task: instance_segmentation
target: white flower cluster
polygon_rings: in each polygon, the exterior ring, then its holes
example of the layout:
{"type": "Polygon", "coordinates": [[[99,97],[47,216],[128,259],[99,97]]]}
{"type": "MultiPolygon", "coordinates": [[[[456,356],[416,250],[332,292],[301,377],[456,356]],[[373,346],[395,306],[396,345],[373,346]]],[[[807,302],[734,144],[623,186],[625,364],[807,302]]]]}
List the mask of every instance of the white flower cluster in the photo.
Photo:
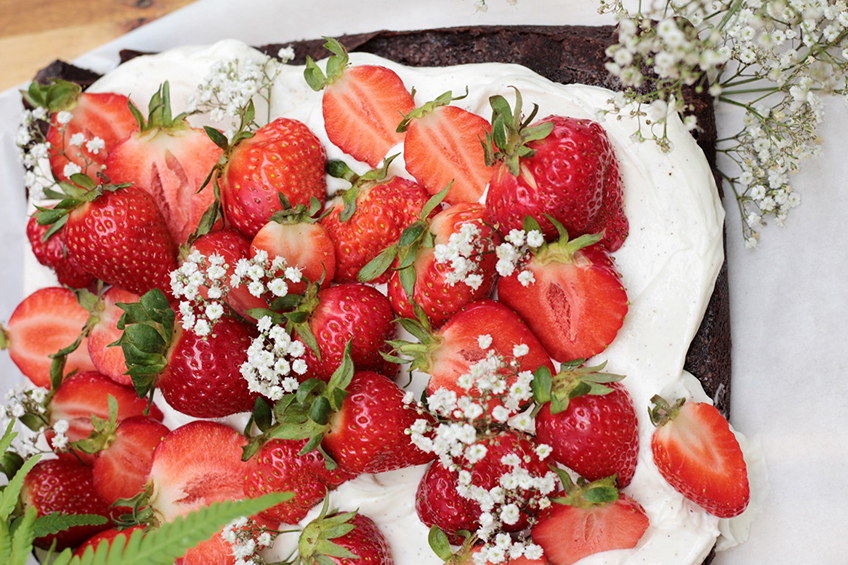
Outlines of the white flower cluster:
{"type": "MultiPolygon", "coordinates": [[[[21,384],[5,393],[5,405],[0,413],[0,433],[5,430],[12,418],[17,420],[26,415],[34,416],[42,422],[42,426],[36,433],[28,428],[22,429],[13,443],[14,450],[25,457],[45,451],[47,448],[42,449],[44,432],[49,429],[45,404],[48,393],[47,389],[39,387],[31,388],[26,384],[21,384]]],[[[52,447],[57,451],[66,449],[70,439],[65,435],[69,428],[69,422],[59,419],[52,426],[54,436],[52,440],[52,447]]]]}
{"type": "Polygon", "coordinates": [[[518,270],[530,260],[532,251],[543,245],[545,241],[542,233],[537,230],[526,231],[513,228],[505,238],[504,242],[496,247],[497,262],[496,267],[498,274],[504,277],[512,275],[515,271],[519,270],[517,278],[521,285],[526,287],[535,282],[534,274],[530,271],[525,269],[518,270]]]}
{"type": "Polygon", "coordinates": [[[288,266],[283,257],[277,256],[272,261],[264,250],[249,259],[242,258],[235,265],[231,276],[227,277],[230,266],[221,255],[214,253],[207,257],[194,248],[177,270],[171,272],[171,289],[174,297],[182,299],[179,306],[183,328],[202,337],[210,335],[215,322],[225,314],[226,297],[234,288],[245,285],[252,296],[261,297],[270,292],[273,296],[280,297],[288,295],[288,282],[300,282],[302,274],[299,268],[288,266]]]}
{"type": "Polygon", "coordinates": [[[270,102],[272,84],[281,71],[282,65],[293,57],[293,52],[289,53],[284,49],[280,51],[281,61],[268,57],[263,58],[220,60],[214,63],[203,83],[198,86],[197,107],[204,111],[208,111],[212,120],[221,123],[229,121],[236,127],[251,99],[257,95],[270,102]]]}
{"type": "MultiPolygon", "coordinates": [[[[51,146],[46,140],[36,121],[48,119],[47,109],[40,107],[31,110],[25,110],[22,114],[16,140],[20,159],[26,171],[24,179],[25,185],[29,192],[31,199],[36,201],[44,199],[44,190],[55,186],[56,180],[52,173],[49,161],[51,154],[51,146]]],[[[83,170],[77,164],[70,162],[65,166],[64,175],[68,177],[83,170]]],[[[58,112],[57,117],[58,126],[63,127],[71,120],[71,114],[67,112],[58,112]]],[[[86,140],[79,137],[81,133],[70,137],[72,142],[78,142],[77,148],[86,140]]],[[[62,147],[59,154],[64,154],[66,148],[62,147]]],[[[93,146],[98,147],[102,140],[95,138],[100,141],[93,146]]],[[[79,154],[85,161],[85,155],[79,154]]],[[[62,130],[63,141],[65,136],[62,130]]]]}
{"type": "Polygon", "coordinates": [[[475,565],[483,565],[504,563],[508,563],[523,557],[530,560],[535,560],[543,558],[543,549],[539,546],[533,543],[528,543],[514,542],[510,535],[502,533],[496,536],[493,544],[489,544],[481,548],[481,550],[473,554],[472,559],[475,565]]]}
{"type": "Polygon", "coordinates": [[[235,565],[264,565],[265,561],[256,552],[271,546],[276,536],[265,529],[258,526],[246,517],[240,517],[223,528],[222,537],[232,548],[232,554],[235,558],[235,565]]]}
{"type": "Polygon", "coordinates": [[[308,370],[304,358],[305,346],[301,341],[293,340],[284,327],[273,323],[270,317],[266,316],[258,320],[259,336],[254,339],[248,349],[248,360],[240,366],[241,375],[247,381],[250,392],[256,392],[274,401],[281,399],[284,394],[297,390],[300,381],[292,374],[303,375],[308,370]]]}
{"type": "Polygon", "coordinates": [[[445,275],[446,282],[452,286],[461,281],[475,291],[485,281],[480,269],[481,256],[491,248],[489,240],[481,237],[481,230],[478,222],[466,222],[461,225],[458,232],[452,233],[447,244],[437,244],[434,249],[435,262],[449,265],[445,275]]]}

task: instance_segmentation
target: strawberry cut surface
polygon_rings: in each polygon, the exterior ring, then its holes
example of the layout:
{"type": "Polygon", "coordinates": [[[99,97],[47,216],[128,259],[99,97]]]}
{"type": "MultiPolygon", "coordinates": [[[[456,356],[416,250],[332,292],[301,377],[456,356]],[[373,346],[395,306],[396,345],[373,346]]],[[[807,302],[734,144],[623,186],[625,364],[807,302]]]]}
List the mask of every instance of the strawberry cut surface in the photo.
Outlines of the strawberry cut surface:
{"type": "Polygon", "coordinates": [[[88,339],[88,351],[92,361],[98,370],[119,384],[132,386],[132,377],[126,374],[127,370],[125,357],[121,347],[109,345],[118,341],[122,333],[116,326],[124,311],[117,306],[118,303],[138,303],[140,296],[117,287],[111,287],[103,293],[103,310],[98,313],[99,320],[92,329],[88,339]]]}

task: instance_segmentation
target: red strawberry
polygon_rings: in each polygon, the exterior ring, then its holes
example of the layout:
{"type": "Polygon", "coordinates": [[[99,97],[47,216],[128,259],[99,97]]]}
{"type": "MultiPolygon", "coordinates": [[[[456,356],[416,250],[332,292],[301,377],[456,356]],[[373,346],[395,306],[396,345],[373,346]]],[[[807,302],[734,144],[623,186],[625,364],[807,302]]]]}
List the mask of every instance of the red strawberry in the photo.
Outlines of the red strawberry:
{"type": "MultiPolygon", "coordinates": [[[[518,270],[509,276],[501,278],[498,283],[498,298],[521,315],[543,344],[553,359],[564,362],[591,357],[603,351],[614,339],[622,325],[628,308],[627,294],[609,255],[604,248],[592,244],[598,242],[599,236],[585,236],[569,241],[566,233],[562,230],[560,240],[550,244],[544,244],[535,251],[527,264],[519,268],[530,272],[535,280],[525,286],[520,282],[518,270]]],[[[563,228],[557,223],[558,230],[563,228]]]]}
{"type": "MultiPolygon", "coordinates": [[[[113,396],[118,403],[117,422],[131,417],[142,415],[147,407],[147,400],[140,398],[132,387],[121,385],[94,370],[75,374],[65,378],[50,402],[48,414],[51,425],[62,419],[69,423],[69,429],[65,434],[71,443],[88,437],[94,429],[91,420],[92,415],[101,419],[108,420],[110,416],[108,398],[113,396]]],[[[156,405],[152,405],[148,414],[156,420],[161,421],[164,416],[156,405]]],[[[93,458],[83,453],[77,453],[80,457],[89,462],[93,461],[93,458]]]]}
{"type": "Polygon", "coordinates": [[[345,345],[350,341],[352,345],[351,356],[357,369],[375,371],[388,375],[394,375],[398,367],[381,357],[381,352],[388,352],[390,348],[385,342],[395,336],[395,328],[391,308],[385,296],[371,286],[357,284],[344,284],[321,289],[315,297],[308,295],[301,308],[311,313],[305,323],[296,325],[296,336],[307,345],[303,358],[309,370],[308,376],[327,381],[342,362],[345,345]],[[313,336],[320,355],[320,360],[309,345],[309,333],[313,336]]]}
{"type": "Polygon", "coordinates": [[[325,47],[333,53],[327,63],[327,77],[309,57],[304,74],[308,84],[316,91],[324,90],[322,105],[325,128],[330,141],[352,157],[376,167],[393,147],[403,141],[404,136],[396,130],[403,116],[413,110],[414,102],[412,96],[396,73],[385,67],[368,65],[348,67],[348,53],[338,41],[328,38],[325,47]]]}
{"type": "Polygon", "coordinates": [[[265,444],[260,451],[248,460],[245,473],[244,490],[245,497],[255,498],[265,494],[290,491],[295,494],[293,498],[261,513],[261,516],[271,522],[291,524],[295,524],[304,518],[308,512],[325,497],[327,491],[356,476],[339,468],[333,471],[327,469],[322,455],[316,451],[311,451],[303,455],[298,454],[306,444],[306,440],[286,440],[274,439],[265,444]]]}
{"type": "Polygon", "coordinates": [[[542,513],[537,524],[532,527],[532,540],[542,548],[550,565],[570,565],[590,555],[616,549],[627,549],[635,547],[649,526],[649,520],[642,506],[626,495],[620,494],[612,486],[612,481],[600,482],[587,484],[580,483],[571,490],[567,489],[562,498],[554,499],[554,503],[542,513]],[[603,502],[597,502],[600,490],[604,493],[603,502]],[[593,490],[593,497],[583,495],[593,490]]]}
{"type": "Polygon", "coordinates": [[[429,419],[426,415],[419,414],[413,407],[404,403],[404,391],[391,380],[383,375],[367,371],[359,371],[354,374],[350,384],[346,387],[347,395],[339,411],[332,415],[323,440],[324,449],[339,463],[341,468],[353,473],[378,473],[426,463],[433,459],[433,455],[422,451],[412,444],[406,430],[419,419],[429,419]]]}
{"type": "Polygon", "coordinates": [[[169,87],[166,81],[150,101],[150,115],[146,122],[138,112],[138,130],[112,149],[106,162],[106,173],[114,183],[132,183],[138,188],[145,191],[156,203],[167,225],[171,238],[178,244],[185,243],[198,226],[201,217],[215,198],[211,188],[198,192],[223,152],[207,135],[204,130],[190,127],[184,113],[175,117],[171,115],[169,87]]]}
{"type": "Polygon", "coordinates": [[[394,565],[391,548],[380,530],[370,518],[356,512],[340,513],[327,515],[328,507],[326,503],[321,513],[303,529],[298,542],[298,556],[295,563],[333,563],[337,565],[394,565]]]}
{"type": "MultiPolygon", "coordinates": [[[[418,220],[422,210],[430,197],[421,185],[397,176],[386,178],[387,161],[383,169],[370,171],[361,177],[352,179],[353,185],[330,203],[330,213],[321,220],[321,224],[326,228],[334,245],[337,264],[336,282],[356,282],[363,267],[387,247],[397,243],[403,230],[418,220]]],[[[370,282],[377,284],[386,283],[390,273],[385,272],[370,282]]]]}
{"type": "Polygon", "coordinates": [[[148,473],[150,469],[154,450],[170,430],[159,421],[148,416],[136,416],[125,419],[117,424],[113,421],[102,433],[86,441],[101,444],[95,456],[93,467],[93,481],[95,492],[108,503],[113,504],[121,498],[132,498],[144,489],[148,473]]]}
{"type": "MultiPolygon", "coordinates": [[[[52,459],[39,461],[25,477],[21,494],[21,500],[25,508],[35,507],[39,517],[56,512],[67,514],[94,514],[109,518],[110,512],[109,505],[96,494],[93,488],[91,468],[71,459],[52,459]]],[[[36,539],[34,543],[37,547],[48,548],[55,542],[58,550],[76,546],[101,531],[110,528],[109,523],[97,526],[76,526],[63,531],[36,539]]]]}
{"type": "Polygon", "coordinates": [[[651,400],[655,405],[651,412],[652,421],[658,426],[653,435],[651,444],[654,461],[661,475],[681,494],[714,515],[724,518],[736,516],[742,513],[748,505],[750,496],[746,464],[739,444],[727,421],[715,407],[706,403],[679,401],[672,407],[661,397],[656,396],[651,400]]]}
{"type": "Polygon", "coordinates": [[[282,193],[293,206],[300,204],[309,205],[311,197],[317,198],[322,205],[326,201],[325,152],[318,138],[301,122],[285,118],[279,118],[255,131],[255,136],[243,140],[234,146],[222,176],[221,192],[222,202],[226,218],[234,228],[250,239],[266,224],[273,213],[282,209],[278,194],[282,193]]]}
{"type": "MultiPolygon", "coordinates": [[[[439,460],[430,467],[419,485],[416,495],[416,510],[421,521],[428,526],[436,525],[446,533],[451,543],[458,545],[462,543],[462,537],[457,532],[462,529],[473,532],[478,529],[481,510],[477,502],[464,498],[457,491],[458,473],[445,468],[439,460]]],[[[480,438],[478,442],[486,447],[486,455],[473,465],[463,462],[460,467],[471,470],[471,485],[488,490],[500,485],[502,475],[513,472],[513,467],[502,461],[507,455],[518,455],[520,466],[534,477],[544,477],[548,472],[548,466],[536,455],[533,443],[510,432],[503,432],[496,435],[480,438]]],[[[518,519],[513,525],[503,524],[504,531],[519,531],[527,527],[536,510],[523,504],[527,500],[526,491],[520,491],[517,500],[508,499],[503,503],[518,502],[521,507],[518,519]]]]}
{"type": "Polygon", "coordinates": [[[139,376],[133,381],[139,396],[151,395],[155,384],[171,407],[184,414],[198,418],[221,417],[252,410],[257,394],[249,391],[247,382],[241,375],[240,368],[248,359],[247,349],[258,333],[253,326],[230,316],[223,316],[215,321],[208,334],[200,331],[200,323],[192,329],[184,329],[182,318],[178,319],[161,292],[153,291],[141,297],[139,304],[128,305],[118,327],[124,330],[120,342],[126,357],[128,369],[139,376]],[[151,328],[155,328],[156,338],[151,337],[151,328]]]}
{"type": "Polygon", "coordinates": [[[50,165],[54,175],[59,180],[69,180],[64,168],[71,162],[79,166],[83,173],[93,177],[101,168],[111,150],[137,127],[126,96],[113,93],[82,93],[79,85],[67,81],[55,80],[50,84],[42,85],[34,82],[23,95],[31,105],[45,107],[51,114],[50,128],[47,133],[47,140],[51,147],[50,156],[50,165]],[[102,145],[95,138],[102,140],[102,145]]]}
{"type": "MultiPolygon", "coordinates": [[[[284,198],[282,210],[272,215],[270,221],[261,228],[250,244],[250,255],[254,257],[261,252],[266,252],[272,261],[275,257],[284,257],[288,266],[297,267],[305,280],[288,284],[288,294],[301,294],[306,290],[307,281],[313,282],[324,281],[328,283],[335,277],[337,260],[335,247],[329,233],[315,216],[320,210],[321,206],[316,198],[307,209],[302,203],[292,208],[284,198]]],[[[282,277],[285,273],[281,272],[277,275],[282,277]]]]}
{"type": "MultiPolygon", "coordinates": [[[[548,561],[543,557],[536,559],[531,559],[524,556],[514,558],[509,558],[506,565],[548,565],[548,561]]],[[[458,562],[457,565],[476,565],[473,555],[480,552],[482,550],[482,546],[477,546],[471,550],[471,551],[463,560],[458,562]]],[[[484,565],[497,565],[490,561],[486,561],[484,565]]]]}
{"type": "Polygon", "coordinates": [[[59,230],[45,241],[44,236],[49,227],[39,225],[36,220],[38,212],[28,219],[26,233],[34,254],[40,264],[49,268],[54,271],[60,284],[74,288],[85,288],[91,285],[95,280],[90,274],[84,271],[68,253],[65,243],[64,229],[59,230]]]}
{"type": "Polygon", "coordinates": [[[621,185],[617,160],[605,130],[595,122],[553,115],[530,126],[521,121],[521,95],[517,93],[515,111],[510,113],[509,104],[500,96],[493,102],[494,114],[493,123],[503,123],[504,130],[500,136],[492,135],[487,160],[496,165],[489,187],[486,204],[491,217],[502,233],[521,228],[525,217],[530,216],[538,219],[547,238],[555,236],[554,226],[543,216],[549,215],[564,225],[567,231],[575,236],[606,231],[602,244],[613,252],[620,247],[627,235],[628,229],[621,196],[621,185]],[[492,141],[500,138],[506,140],[503,144],[492,141]]]}
{"type": "Polygon", "coordinates": [[[127,369],[125,358],[121,347],[109,346],[120,338],[122,332],[118,329],[117,324],[124,312],[115,304],[120,303],[138,303],[140,296],[116,287],[111,287],[102,294],[102,310],[96,311],[97,322],[93,325],[88,338],[88,351],[92,361],[99,372],[109,377],[116,382],[123,385],[132,386],[132,377],[126,373],[127,369]]]}
{"type": "MultiPolygon", "coordinates": [[[[478,262],[476,270],[480,275],[480,284],[475,288],[461,281],[454,284],[448,283],[448,276],[452,269],[449,263],[437,262],[434,248],[414,242],[417,248],[414,262],[408,269],[414,269],[413,299],[423,310],[433,327],[439,327],[463,306],[471,302],[488,296],[494,283],[496,258],[493,252],[496,234],[489,226],[485,209],[481,204],[464,202],[452,206],[438,213],[430,222],[429,231],[433,236],[432,245],[448,245],[451,235],[459,233],[464,224],[473,224],[479,231],[476,241],[477,249],[474,260],[478,262]]],[[[408,296],[408,289],[404,288],[403,270],[396,270],[390,278],[388,289],[388,297],[396,314],[406,318],[417,318],[408,296]]]]}
{"type": "MultiPolygon", "coordinates": [[[[500,371],[509,386],[516,381],[516,375],[523,371],[532,372],[543,365],[553,372],[553,365],[540,342],[516,313],[500,303],[487,299],[467,304],[440,329],[431,333],[412,320],[403,320],[402,325],[418,339],[420,343],[393,342],[397,352],[411,357],[412,363],[409,370],[418,370],[429,374],[428,395],[439,389],[445,388],[454,392],[459,396],[468,395],[469,391],[457,383],[460,376],[470,373],[472,365],[486,358],[489,350],[505,358],[508,363],[513,360],[517,362],[516,366],[503,367],[500,371]],[[521,357],[514,357],[514,347],[525,344],[529,351],[521,357]],[[479,338],[486,335],[491,336],[491,344],[485,351],[480,347],[479,338]]],[[[480,391],[473,387],[469,392],[473,396],[480,396],[480,391]]],[[[490,408],[501,403],[493,399],[490,408]]]]}
{"type": "Polygon", "coordinates": [[[170,272],[176,268],[176,248],[168,232],[167,227],[155,204],[144,191],[123,185],[95,185],[92,179],[77,174],[74,178],[79,185],[64,184],[69,208],[41,211],[38,222],[43,223],[58,223],[66,217],[65,234],[68,250],[81,267],[99,279],[140,295],[155,287],[170,294],[170,272]]]}
{"type": "Polygon", "coordinates": [[[591,482],[616,474],[619,487],[629,486],[635,472],[639,448],[637,416],[629,392],[618,382],[605,382],[609,375],[589,373],[584,380],[578,370],[573,372],[564,371],[554,377],[554,394],[563,400],[544,403],[536,418],[536,432],[538,442],[551,446],[553,459],[591,482]]]}
{"type": "Polygon", "coordinates": [[[445,201],[451,204],[462,202],[478,202],[493,175],[492,167],[487,165],[482,142],[491,134],[491,126],[485,119],[473,113],[448,104],[453,100],[452,93],[448,92],[414,110],[401,121],[400,129],[407,132],[404,141],[404,160],[407,171],[433,195],[451,185],[445,201]]]}
{"type": "MultiPolygon", "coordinates": [[[[78,302],[73,292],[67,289],[58,287],[48,287],[37,291],[28,296],[16,307],[5,328],[0,327],[0,349],[8,349],[12,360],[22,372],[37,386],[47,388],[51,386],[50,371],[52,360],[49,356],[70,345],[79,337],[88,318],[88,313],[78,302]]],[[[83,338],[78,348],[68,356],[65,371],[87,371],[95,368],[90,359],[87,350],[86,338],[83,338]]]]}
{"type": "MultiPolygon", "coordinates": [[[[223,229],[200,236],[192,245],[189,251],[197,251],[208,259],[204,266],[209,267],[208,258],[214,255],[219,255],[225,260],[226,274],[223,278],[224,282],[228,284],[230,279],[235,272],[236,266],[240,260],[246,260],[251,256],[250,241],[238,232],[228,229],[223,229]]],[[[230,289],[223,300],[237,313],[249,320],[253,320],[246,311],[256,308],[267,308],[267,303],[261,298],[251,294],[246,285],[240,285],[230,289]]],[[[208,297],[208,288],[203,285],[199,287],[199,292],[204,298],[208,297]]]]}
{"type": "Polygon", "coordinates": [[[73,556],[82,556],[90,547],[92,551],[96,551],[102,541],[110,546],[115,538],[122,537],[128,539],[137,530],[143,529],[143,526],[134,526],[124,530],[112,529],[105,530],[91,537],[83,543],[74,551],[73,556]]]}

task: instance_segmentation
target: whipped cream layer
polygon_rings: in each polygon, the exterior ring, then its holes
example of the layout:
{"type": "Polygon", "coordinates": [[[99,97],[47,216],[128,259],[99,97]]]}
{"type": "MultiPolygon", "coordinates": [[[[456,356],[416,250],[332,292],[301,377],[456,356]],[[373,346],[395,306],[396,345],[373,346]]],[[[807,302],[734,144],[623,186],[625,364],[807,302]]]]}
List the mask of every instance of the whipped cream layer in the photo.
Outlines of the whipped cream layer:
{"type": "MultiPolygon", "coordinates": [[[[607,370],[626,375],[623,383],[632,395],[638,416],[641,447],[635,477],[625,492],[643,504],[651,524],[636,549],[605,552],[580,560],[580,565],[649,563],[655,565],[701,564],[722,532],[746,532],[750,510],[729,522],[712,516],[677,493],[660,477],[649,450],[653,428],[647,417],[650,397],[658,393],[671,400],[680,396],[710,402],[697,379],[683,371],[685,355],[700,324],[723,259],[722,230],[724,214],[710,170],[702,152],[675,115],[668,118],[668,136],[675,149],[665,154],[653,142],[636,143],[632,136],[639,125],[626,115],[601,122],[613,142],[621,166],[625,209],[630,225],[630,236],[614,257],[631,303],[621,331],[609,348],[590,363],[608,361],[607,370]]],[[[410,90],[414,88],[418,106],[449,90],[458,96],[468,90],[468,96],[453,103],[488,118],[491,114],[487,98],[498,93],[514,101],[514,86],[521,91],[526,111],[538,103],[540,118],[552,114],[594,119],[613,94],[597,87],[556,84],[519,65],[484,64],[439,68],[408,68],[371,55],[353,53],[351,64],[380,64],[395,70],[410,90]]],[[[341,510],[357,510],[373,519],[390,541],[397,565],[436,565],[442,562],[427,546],[427,528],[417,520],[413,499],[424,466],[389,473],[363,476],[343,485],[331,495],[333,506],[341,510]]],[[[214,64],[221,60],[264,59],[262,54],[239,42],[228,40],[209,46],[183,48],[130,60],[94,84],[90,91],[124,93],[143,109],[162,82],[169,80],[174,113],[185,111],[214,64]]],[[[343,158],[360,174],[370,167],[353,161],[330,143],[325,134],[320,104],[322,94],[312,91],[304,81],[302,66],[286,66],[274,84],[270,107],[256,97],[257,115],[262,122],[282,116],[304,121],[323,142],[329,158],[343,158]]],[[[160,398],[159,405],[170,413],[166,422],[172,428],[189,419],[168,409],[160,398]]],[[[190,117],[194,125],[209,124],[226,130],[231,125],[216,123],[205,114],[190,117]]],[[[393,162],[391,173],[410,178],[400,157],[393,162]]],[[[284,556],[294,540],[280,540],[276,551],[284,556]]],[[[330,192],[346,184],[328,177],[330,192]]],[[[721,546],[731,546],[738,540],[722,539],[721,546]]],[[[419,388],[428,376],[415,375],[419,388]]]]}

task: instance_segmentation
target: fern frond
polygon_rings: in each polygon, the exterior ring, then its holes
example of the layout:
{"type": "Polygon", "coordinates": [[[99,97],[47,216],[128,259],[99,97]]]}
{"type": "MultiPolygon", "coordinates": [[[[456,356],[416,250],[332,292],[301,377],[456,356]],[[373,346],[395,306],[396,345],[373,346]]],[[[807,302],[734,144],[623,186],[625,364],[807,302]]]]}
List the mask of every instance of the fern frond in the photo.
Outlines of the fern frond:
{"type": "Polygon", "coordinates": [[[23,484],[24,479],[29,472],[41,458],[41,454],[36,454],[24,462],[24,463],[6,487],[0,494],[0,520],[7,521],[14,510],[18,500],[23,484]]]}
{"type": "Polygon", "coordinates": [[[75,526],[85,526],[102,525],[108,523],[108,519],[106,517],[94,514],[79,515],[71,514],[62,514],[58,512],[54,512],[37,518],[35,525],[35,537],[38,538],[48,535],[55,534],[75,526]]]}
{"type": "Polygon", "coordinates": [[[35,524],[37,516],[36,508],[28,508],[14,532],[11,542],[11,554],[9,560],[9,565],[26,565],[31,554],[32,550],[32,545],[35,538],[35,524]]]}

